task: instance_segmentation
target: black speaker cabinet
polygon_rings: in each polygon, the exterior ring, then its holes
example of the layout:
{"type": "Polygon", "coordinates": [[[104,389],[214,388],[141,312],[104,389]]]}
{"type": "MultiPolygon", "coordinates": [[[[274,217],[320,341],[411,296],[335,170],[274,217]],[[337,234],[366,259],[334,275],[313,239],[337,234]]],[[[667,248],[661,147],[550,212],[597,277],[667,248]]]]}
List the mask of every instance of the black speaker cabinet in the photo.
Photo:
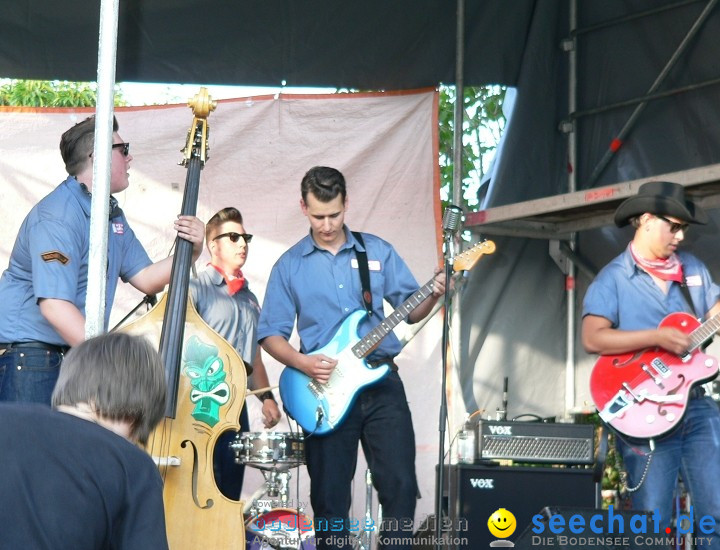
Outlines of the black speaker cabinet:
{"type": "Polygon", "coordinates": [[[449,520],[455,530],[454,539],[467,538],[467,548],[489,548],[490,542],[497,539],[488,530],[488,519],[498,508],[504,508],[516,516],[516,531],[508,540],[515,540],[531,522],[531,518],[546,507],[596,508],[599,503],[599,485],[593,480],[593,469],[540,467],[512,467],[459,464],[445,468],[445,481],[449,520]]]}

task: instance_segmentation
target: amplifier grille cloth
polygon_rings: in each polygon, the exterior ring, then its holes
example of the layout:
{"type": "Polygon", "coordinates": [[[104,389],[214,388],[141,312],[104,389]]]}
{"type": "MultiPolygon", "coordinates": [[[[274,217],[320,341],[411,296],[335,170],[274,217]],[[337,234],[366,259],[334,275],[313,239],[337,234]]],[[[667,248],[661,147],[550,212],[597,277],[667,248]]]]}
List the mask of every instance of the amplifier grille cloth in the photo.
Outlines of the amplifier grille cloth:
{"type": "Polygon", "coordinates": [[[483,435],[481,445],[481,458],[513,459],[518,460],[590,464],[594,462],[593,451],[593,443],[591,439],[559,437],[535,437],[521,436],[501,437],[483,435]]]}

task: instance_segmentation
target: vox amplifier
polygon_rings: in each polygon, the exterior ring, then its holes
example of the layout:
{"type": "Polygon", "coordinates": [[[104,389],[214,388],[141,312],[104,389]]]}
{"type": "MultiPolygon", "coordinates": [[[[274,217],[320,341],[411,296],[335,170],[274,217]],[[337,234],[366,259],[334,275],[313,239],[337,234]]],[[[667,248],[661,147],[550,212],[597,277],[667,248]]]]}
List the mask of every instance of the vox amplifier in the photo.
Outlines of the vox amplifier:
{"type": "Polygon", "coordinates": [[[480,421],[478,429],[478,451],[477,456],[481,459],[508,459],[522,462],[562,464],[594,464],[595,433],[594,426],[590,424],[553,423],[514,421],[480,421]]]}

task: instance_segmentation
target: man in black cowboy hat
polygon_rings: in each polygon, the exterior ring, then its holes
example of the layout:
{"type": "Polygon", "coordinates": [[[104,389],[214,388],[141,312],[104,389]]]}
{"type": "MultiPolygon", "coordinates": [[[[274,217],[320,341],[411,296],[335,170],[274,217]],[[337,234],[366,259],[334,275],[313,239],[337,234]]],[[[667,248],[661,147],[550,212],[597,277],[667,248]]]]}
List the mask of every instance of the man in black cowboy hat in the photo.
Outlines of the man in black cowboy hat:
{"type": "MultiPolygon", "coordinates": [[[[650,182],[641,186],[637,194],[621,203],[615,214],[615,222],[620,228],[630,223],[636,230],[628,247],[599,273],[588,289],[583,304],[582,340],[586,351],[603,355],[615,355],[656,347],[662,348],[677,356],[683,356],[691,345],[690,335],[680,329],[659,325],[668,314],[688,311],[695,317],[701,318],[720,312],[720,288],[713,282],[706,266],[693,255],[677,249],[691,224],[706,224],[707,214],[687,199],[683,185],[667,182],[650,182]]],[[[707,544],[712,541],[712,548],[720,548],[720,417],[717,405],[697,386],[690,391],[686,412],[675,429],[654,439],[630,439],[618,433],[617,446],[623,457],[634,509],[659,511],[661,535],[671,522],[673,493],[680,473],[691,495],[696,525],[693,534],[707,544]]]]}

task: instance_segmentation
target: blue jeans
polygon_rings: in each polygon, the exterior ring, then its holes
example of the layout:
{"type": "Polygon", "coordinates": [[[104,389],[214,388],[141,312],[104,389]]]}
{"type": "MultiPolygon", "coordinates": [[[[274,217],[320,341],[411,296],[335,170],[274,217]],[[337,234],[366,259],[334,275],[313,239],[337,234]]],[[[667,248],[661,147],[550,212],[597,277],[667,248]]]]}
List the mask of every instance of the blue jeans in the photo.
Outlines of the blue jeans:
{"type": "MultiPolygon", "coordinates": [[[[720,548],[720,412],[716,403],[709,397],[690,399],[685,416],[678,427],[668,436],[656,441],[645,479],[639,489],[631,494],[633,509],[653,511],[658,508],[661,519],[660,531],[663,535],[664,529],[670,525],[673,511],[673,494],[680,474],[691,498],[695,523],[693,534],[699,541],[711,537],[711,548],[720,548]],[[698,521],[707,515],[714,519],[714,531],[709,534],[699,530],[698,521]]],[[[630,487],[636,486],[642,477],[650,450],[647,444],[636,445],[623,441],[618,437],[617,446],[622,455],[630,487]]]]}
{"type": "Polygon", "coordinates": [[[382,508],[383,519],[378,542],[380,548],[411,549],[412,543],[414,516],[418,490],[415,470],[415,441],[411,417],[403,385],[397,372],[392,372],[379,382],[361,392],[339,428],[324,436],[312,436],[306,433],[305,448],[307,467],[311,480],[311,499],[315,524],[316,548],[322,550],[337,548],[349,549],[348,534],[361,535],[365,526],[364,517],[348,518],[351,502],[351,485],[356,469],[358,440],[362,446],[382,508]]]}
{"type": "Polygon", "coordinates": [[[7,350],[0,357],[0,401],[32,402],[50,405],[52,392],[57,381],[64,353],[39,349],[24,348],[7,350]]]}

